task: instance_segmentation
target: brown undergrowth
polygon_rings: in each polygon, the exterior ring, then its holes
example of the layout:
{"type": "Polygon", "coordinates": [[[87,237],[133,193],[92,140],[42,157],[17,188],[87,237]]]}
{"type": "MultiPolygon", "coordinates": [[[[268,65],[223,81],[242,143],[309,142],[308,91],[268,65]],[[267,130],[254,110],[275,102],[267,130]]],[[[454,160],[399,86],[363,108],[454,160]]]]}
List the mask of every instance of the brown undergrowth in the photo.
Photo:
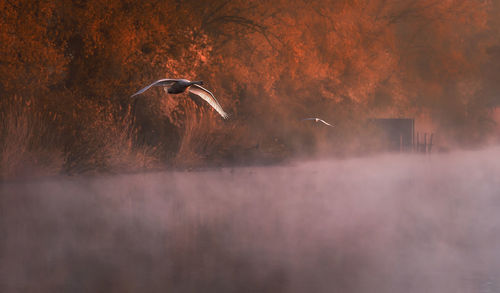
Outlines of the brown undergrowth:
{"type": "Polygon", "coordinates": [[[159,160],[157,153],[157,147],[141,146],[136,143],[137,131],[133,124],[133,118],[130,106],[121,107],[110,104],[100,104],[89,101],[82,101],[74,105],[73,112],[59,113],[39,104],[34,98],[24,99],[16,96],[12,99],[2,100],[1,108],[2,114],[0,118],[0,176],[7,179],[28,176],[64,174],[85,174],[99,172],[122,172],[156,168],[159,160]]]}
{"type": "Polygon", "coordinates": [[[56,133],[51,131],[54,122],[57,118],[57,114],[52,112],[39,109],[34,99],[24,99],[15,95],[12,99],[7,99],[1,100],[0,133],[0,178],[8,178],[28,175],[45,174],[54,174],[60,171],[62,167],[64,159],[62,150],[57,143],[58,138],[56,133]]]}

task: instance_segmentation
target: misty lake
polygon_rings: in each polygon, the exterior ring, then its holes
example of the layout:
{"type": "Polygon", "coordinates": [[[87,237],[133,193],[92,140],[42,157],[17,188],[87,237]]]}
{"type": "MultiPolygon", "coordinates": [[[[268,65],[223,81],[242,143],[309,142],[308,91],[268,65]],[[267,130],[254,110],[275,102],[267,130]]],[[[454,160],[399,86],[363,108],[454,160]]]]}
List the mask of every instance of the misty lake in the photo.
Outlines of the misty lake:
{"type": "Polygon", "coordinates": [[[292,163],[284,166],[227,168],[190,172],[170,172],[92,177],[64,177],[0,183],[0,292],[341,292],[497,292],[500,288],[500,215],[500,148],[489,149],[429,155],[386,155],[338,160],[320,160],[292,163]]]}

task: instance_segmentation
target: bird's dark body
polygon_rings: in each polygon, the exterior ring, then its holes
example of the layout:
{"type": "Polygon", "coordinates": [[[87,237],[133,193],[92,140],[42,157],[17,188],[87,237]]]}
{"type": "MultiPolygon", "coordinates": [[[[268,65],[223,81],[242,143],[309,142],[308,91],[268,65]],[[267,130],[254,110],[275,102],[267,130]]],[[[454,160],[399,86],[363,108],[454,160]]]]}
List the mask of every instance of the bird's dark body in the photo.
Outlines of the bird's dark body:
{"type": "MultiPolygon", "coordinates": [[[[170,86],[168,86],[167,92],[170,94],[178,94],[182,93],[190,86],[194,84],[198,84],[202,85],[204,83],[201,81],[194,81],[180,80],[170,84],[170,86]]],[[[159,84],[161,86],[165,86],[160,84],[159,84]]]]}

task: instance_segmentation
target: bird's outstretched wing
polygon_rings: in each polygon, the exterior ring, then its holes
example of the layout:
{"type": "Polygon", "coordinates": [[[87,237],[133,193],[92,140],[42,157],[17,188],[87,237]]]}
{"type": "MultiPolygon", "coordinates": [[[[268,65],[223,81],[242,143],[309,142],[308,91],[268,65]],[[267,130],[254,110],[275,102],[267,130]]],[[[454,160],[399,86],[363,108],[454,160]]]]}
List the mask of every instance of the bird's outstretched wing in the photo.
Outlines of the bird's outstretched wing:
{"type": "Polygon", "coordinates": [[[193,85],[189,87],[189,92],[190,92],[200,97],[207,102],[226,120],[229,116],[222,108],[212,93],[206,89],[196,84],[193,84],[193,85]]]}
{"type": "Polygon", "coordinates": [[[332,125],[325,121],[321,119],[318,120],[325,124],[331,127],[334,127],[334,125],[332,125]]]}
{"type": "Polygon", "coordinates": [[[132,97],[141,94],[146,91],[150,88],[154,86],[167,86],[171,84],[180,80],[181,79],[160,79],[149,85],[143,88],[131,96],[132,97]]]}
{"type": "Polygon", "coordinates": [[[325,124],[326,125],[331,126],[329,127],[334,127],[334,125],[331,125],[331,124],[327,122],[322,119],[318,118],[305,118],[300,120],[304,121],[309,120],[313,120],[317,122],[321,122],[325,124]]]}

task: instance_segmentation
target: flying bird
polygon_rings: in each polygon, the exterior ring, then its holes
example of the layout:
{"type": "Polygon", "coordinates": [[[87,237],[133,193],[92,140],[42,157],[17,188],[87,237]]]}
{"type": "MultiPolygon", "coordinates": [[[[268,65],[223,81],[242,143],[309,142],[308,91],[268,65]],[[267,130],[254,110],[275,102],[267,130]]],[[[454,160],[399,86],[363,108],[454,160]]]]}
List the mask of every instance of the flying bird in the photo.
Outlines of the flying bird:
{"type": "Polygon", "coordinates": [[[304,118],[306,119],[302,119],[302,121],[309,120],[314,120],[316,122],[321,122],[327,125],[327,126],[334,127],[334,125],[332,125],[325,121],[319,118],[304,118]]]}
{"type": "Polygon", "coordinates": [[[145,87],[140,90],[131,96],[132,97],[142,94],[150,88],[154,86],[159,86],[163,87],[164,91],[169,94],[179,94],[185,92],[187,88],[189,92],[194,94],[198,96],[207,102],[212,107],[226,120],[229,116],[222,108],[213,94],[208,90],[202,87],[204,81],[191,81],[184,79],[160,79],[145,87]]]}

